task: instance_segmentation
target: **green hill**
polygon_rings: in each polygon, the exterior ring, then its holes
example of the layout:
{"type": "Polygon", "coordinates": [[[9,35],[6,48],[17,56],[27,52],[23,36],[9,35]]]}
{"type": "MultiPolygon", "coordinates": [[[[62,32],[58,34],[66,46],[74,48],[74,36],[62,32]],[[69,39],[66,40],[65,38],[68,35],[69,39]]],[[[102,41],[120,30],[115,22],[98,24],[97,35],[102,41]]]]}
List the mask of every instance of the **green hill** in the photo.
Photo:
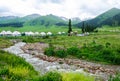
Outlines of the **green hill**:
{"type": "MultiPolygon", "coordinates": [[[[97,26],[101,26],[105,24],[102,23],[105,22],[110,18],[111,18],[120,13],[120,9],[114,8],[111,9],[98,16],[93,19],[85,21],[87,23],[91,25],[97,26]]],[[[80,27],[81,27],[83,22],[81,22],[76,25],[80,27]]]]}
{"type": "Polygon", "coordinates": [[[120,13],[116,15],[107,19],[100,24],[104,25],[115,26],[120,26],[120,13]]]}
{"type": "Polygon", "coordinates": [[[14,16],[7,16],[3,17],[0,17],[0,24],[11,23],[15,23],[20,21],[20,17],[14,16]]]}
{"type": "Polygon", "coordinates": [[[20,21],[26,22],[31,20],[34,19],[35,19],[41,16],[42,15],[36,14],[30,14],[32,15],[28,15],[20,18],[20,21]]]}
{"type": "Polygon", "coordinates": [[[57,16],[50,14],[51,15],[41,16],[39,17],[31,20],[25,23],[25,25],[33,26],[37,26],[35,25],[40,26],[41,25],[46,26],[50,26],[54,25],[58,23],[65,23],[65,21],[61,18],[57,16]]]}

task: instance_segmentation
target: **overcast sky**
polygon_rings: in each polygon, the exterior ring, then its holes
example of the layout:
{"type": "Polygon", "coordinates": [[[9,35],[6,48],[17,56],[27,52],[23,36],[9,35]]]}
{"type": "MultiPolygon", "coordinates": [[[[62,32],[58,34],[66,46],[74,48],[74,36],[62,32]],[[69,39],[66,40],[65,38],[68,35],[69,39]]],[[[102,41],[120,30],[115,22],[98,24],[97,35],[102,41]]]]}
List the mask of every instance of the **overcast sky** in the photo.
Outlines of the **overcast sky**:
{"type": "Polygon", "coordinates": [[[82,19],[95,17],[96,16],[114,7],[119,8],[120,8],[120,0],[0,0],[0,16],[6,16],[11,15],[20,16],[24,16],[30,14],[36,13],[42,15],[52,14],[54,15],[68,17],[66,18],[78,17],[82,19]]]}

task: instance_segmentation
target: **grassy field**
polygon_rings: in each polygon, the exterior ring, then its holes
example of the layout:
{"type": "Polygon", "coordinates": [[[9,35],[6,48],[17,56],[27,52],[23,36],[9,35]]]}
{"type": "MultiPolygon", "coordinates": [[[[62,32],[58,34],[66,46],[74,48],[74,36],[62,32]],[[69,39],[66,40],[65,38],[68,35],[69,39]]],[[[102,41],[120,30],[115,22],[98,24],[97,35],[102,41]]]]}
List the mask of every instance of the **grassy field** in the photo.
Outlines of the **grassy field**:
{"type": "MultiPolygon", "coordinates": [[[[52,53],[54,52],[55,54],[50,54],[52,55],[60,57],[68,56],[71,55],[76,57],[80,59],[83,59],[88,60],[101,62],[113,64],[120,64],[119,59],[120,61],[120,43],[116,41],[120,41],[120,32],[116,32],[106,31],[100,30],[99,32],[95,33],[90,33],[90,35],[88,36],[81,36],[83,37],[75,36],[59,35],[50,36],[44,37],[20,37],[20,39],[21,39],[25,42],[32,42],[30,43],[37,42],[43,42],[48,43],[55,49],[51,49],[51,48],[47,50],[49,52],[45,52],[48,53],[50,56],[49,51],[54,51],[52,53]],[[57,50],[57,51],[54,50],[58,49],[57,50]],[[71,51],[68,50],[73,50],[71,51]],[[77,51],[79,52],[76,52],[77,51]],[[57,54],[58,53],[60,54],[57,54]]],[[[108,30],[111,30],[111,28],[109,29],[108,27],[108,30]]],[[[117,28],[119,28],[118,26],[117,28]]]]}
{"type": "Polygon", "coordinates": [[[112,31],[120,32],[120,27],[118,26],[116,27],[104,26],[102,28],[98,28],[100,32],[101,31],[105,31],[108,32],[106,31],[111,32],[109,31],[113,32],[112,31]]]}
{"type": "MultiPolygon", "coordinates": [[[[67,74],[63,73],[51,72],[49,72],[43,75],[41,75],[37,72],[34,70],[33,66],[32,66],[28,63],[25,61],[26,60],[22,58],[10,53],[2,51],[3,50],[0,50],[0,77],[0,81],[68,81],[69,77],[74,75],[71,74],[71,72],[69,76],[67,75],[68,73],[67,74]],[[63,77],[64,76],[66,77],[63,77]]],[[[2,37],[4,38],[0,38],[0,47],[1,47],[0,49],[1,49],[8,47],[12,45],[13,45],[12,42],[9,41],[10,38],[2,37]]],[[[94,78],[95,77],[91,76],[89,78],[87,76],[78,74],[73,76],[75,77],[79,77],[78,79],[75,80],[79,81],[79,78],[84,79],[82,80],[84,81],[89,81],[87,80],[90,79],[90,81],[94,81],[94,78]],[[88,78],[89,79],[85,79],[87,78],[88,78]]],[[[69,81],[72,81],[72,79],[71,77],[69,81]]]]}
{"type": "MultiPolygon", "coordinates": [[[[110,31],[115,29],[113,28],[108,28],[108,30],[105,26],[104,28],[100,28],[98,33],[90,33],[90,35],[88,36],[79,37],[77,36],[57,35],[45,37],[30,37],[25,36],[19,37],[0,37],[0,48],[4,48],[12,45],[14,44],[9,41],[11,39],[22,39],[22,41],[27,42],[32,42],[30,43],[39,42],[43,42],[48,43],[51,47],[46,50],[45,50],[49,56],[50,55],[55,56],[63,58],[71,56],[75,58],[83,59],[91,61],[113,64],[117,64],[120,65],[120,42],[119,44],[120,38],[120,32],[118,31],[110,31]],[[64,55],[65,54],[67,55],[64,55]]],[[[3,51],[0,51],[0,80],[4,79],[4,78],[8,81],[22,80],[23,81],[27,80],[32,81],[49,81],[49,78],[55,79],[50,81],[56,81],[56,78],[57,77],[61,77],[62,77],[62,80],[60,78],[57,81],[74,81],[72,80],[76,77],[77,80],[75,81],[79,81],[81,79],[84,81],[94,81],[94,77],[90,77],[78,74],[74,74],[70,73],[70,74],[65,73],[61,74],[55,72],[51,73],[51,72],[41,76],[36,72],[30,64],[26,63],[24,59],[21,58],[3,51]],[[57,76],[55,77],[53,77],[50,75],[57,76]]],[[[51,27],[50,30],[49,29],[41,30],[42,31],[46,31],[46,32],[51,30],[51,31],[55,32],[62,31],[65,30],[61,28],[61,30],[58,28],[57,28],[54,30],[53,31],[51,27]]],[[[110,81],[119,81],[119,75],[116,76],[115,79],[111,79],[110,81]]],[[[116,27],[117,30],[119,30],[119,27],[116,27]]],[[[80,29],[76,29],[74,30],[78,30],[80,29]]],[[[66,29],[65,29],[66,31],[68,30],[66,29]]],[[[34,31],[36,31],[35,29],[34,31]]]]}
{"type": "MultiPolygon", "coordinates": [[[[43,37],[38,37],[40,36],[34,37],[32,37],[28,36],[30,37],[25,36],[19,37],[17,39],[21,39],[25,42],[32,42],[30,43],[37,42],[43,42],[48,43],[53,46],[50,46],[55,48],[53,49],[51,49],[51,48],[45,51],[48,51],[48,52],[45,52],[49,55],[52,55],[60,57],[62,57],[62,58],[70,55],[74,56],[80,59],[83,59],[88,60],[101,62],[113,64],[120,64],[119,59],[120,61],[120,43],[116,41],[120,41],[120,32],[112,31],[109,30],[114,30],[114,28],[108,28],[109,31],[105,31],[108,29],[105,27],[102,28],[99,28],[98,31],[100,32],[94,33],[90,33],[90,35],[86,36],[81,36],[83,37],[77,36],[72,36],[62,35],[58,35],[43,37]],[[60,53],[58,54],[49,54],[49,51],[51,51],[51,50],[55,53],[60,53]],[[56,51],[54,50],[59,49],[56,51]],[[71,50],[73,51],[70,51],[71,50]],[[76,52],[77,51],[79,52],[76,52]]],[[[15,37],[6,37],[3,39],[15,39],[17,38],[15,37]]],[[[114,27],[118,30],[119,30],[119,27],[114,27]]],[[[53,30],[54,33],[57,30],[53,30]]],[[[46,30],[47,32],[47,29],[46,30]]]]}
{"type": "Polygon", "coordinates": [[[88,75],[84,76],[86,75],[78,73],[73,73],[72,72],[68,73],[63,73],[62,77],[63,75],[63,81],[95,81],[95,77],[92,77],[88,75]],[[86,77],[87,77],[87,78],[86,79],[86,77]]]}
{"type": "Polygon", "coordinates": [[[4,38],[0,38],[0,49],[9,47],[10,46],[14,44],[8,40],[7,40],[4,38]]]}
{"type": "Polygon", "coordinates": [[[94,81],[94,77],[93,76],[89,76],[89,77],[83,74],[82,74],[76,73],[78,74],[66,73],[67,74],[63,73],[53,72],[49,72],[44,75],[40,76],[40,74],[34,70],[32,66],[29,63],[25,62],[25,60],[24,59],[14,55],[0,50],[0,81],[73,81],[74,78],[75,80],[76,81],[81,81],[79,80],[86,81],[94,81]]]}
{"type": "MultiPolygon", "coordinates": [[[[60,26],[55,27],[57,26],[47,27],[33,26],[31,26],[27,27],[29,26],[26,26],[18,28],[12,27],[2,27],[1,26],[0,31],[4,30],[9,31],[7,30],[13,31],[17,31],[15,30],[22,32],[30,31],[37,32],[50,32],[54,33],[61,32],[67,32],[68,31],[68,27],[67,26],[63,26],[59,27],[60,26]]],[[[81,30],[77,28],[74,28],[73,26],[73,31],[77,30],[78,31],[80,32],[81,30]]]]}

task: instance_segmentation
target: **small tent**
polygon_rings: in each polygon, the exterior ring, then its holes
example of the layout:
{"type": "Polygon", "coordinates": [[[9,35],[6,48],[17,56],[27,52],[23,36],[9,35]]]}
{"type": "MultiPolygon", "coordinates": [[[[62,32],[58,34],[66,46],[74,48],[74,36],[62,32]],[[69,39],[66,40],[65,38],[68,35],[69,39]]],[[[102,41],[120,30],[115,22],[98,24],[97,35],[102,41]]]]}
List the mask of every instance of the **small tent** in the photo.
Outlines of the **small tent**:
{"type": "Polygon", "coordinates": [[[51,36],[53,34],[51,32],[47,32],[47,35],[51,36]]]}
{"type": "Polygon", "coordinates": [[[46,33],[45,32],[41,32],[40,35],[42,36],[46,36],[46,33]]]}
{"type": "Polygon", "coordinates": [[[11,34],[14,36],[21,36],[21,33],[17,31],[15,31],[11,34]]]}

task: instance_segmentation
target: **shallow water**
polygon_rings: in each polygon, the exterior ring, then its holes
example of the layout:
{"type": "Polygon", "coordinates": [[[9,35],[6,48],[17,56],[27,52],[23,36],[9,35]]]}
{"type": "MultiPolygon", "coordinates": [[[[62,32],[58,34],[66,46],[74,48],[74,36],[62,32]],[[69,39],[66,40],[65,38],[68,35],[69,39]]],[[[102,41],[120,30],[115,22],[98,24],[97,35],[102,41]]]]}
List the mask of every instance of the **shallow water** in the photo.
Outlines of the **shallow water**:
{"type": "Polygon", "coordinates": [[[76,69],[76,67],[75,66],[71,66],[66,64],[60,64],[56,62],[48,62],[33,56],[30,54],[24,53],[24,51],[20,48],[26,44],[27,43],[20,42],[16,44],[15,45],[8,48],[5,48],[4,50],[14,54],[23,58],[34,67],[36,71],[41,72],[39,73],[43,74],[49,71],[54,70],[65,72],[65,71],[68,72],[79,72],[82,73],[80,72],[85,73],[83,70],[84,69],[76,69]]]}

